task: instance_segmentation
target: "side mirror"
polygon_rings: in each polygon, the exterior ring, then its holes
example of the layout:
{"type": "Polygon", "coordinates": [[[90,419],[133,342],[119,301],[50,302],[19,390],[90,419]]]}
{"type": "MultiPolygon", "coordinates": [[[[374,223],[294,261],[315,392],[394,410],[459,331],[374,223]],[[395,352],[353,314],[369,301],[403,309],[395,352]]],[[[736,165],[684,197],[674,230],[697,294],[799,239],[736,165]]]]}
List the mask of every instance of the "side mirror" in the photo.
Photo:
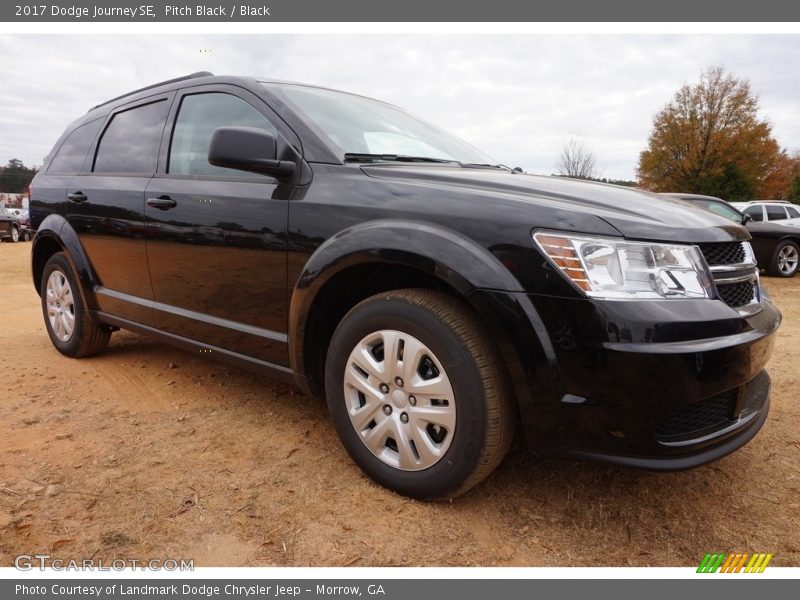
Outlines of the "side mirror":
{"type": "Polygon", "coordinates": [[[216,128],[211,137],[208,154],[208,162],[216,166],[269,175],[279,178],[286,177],[295,172],[296,164],[292,161],[283,161],[277,159],[277,140],[272,134],[259,128],[234,126],[216,128]]]}
{"type": "Polygon", "coordinates": [[[746,213],[742,213],[742,222],[741,220],[742,225],[747,225],[745,224],[752,220],[752,216],[751,215],[746,213]]]}

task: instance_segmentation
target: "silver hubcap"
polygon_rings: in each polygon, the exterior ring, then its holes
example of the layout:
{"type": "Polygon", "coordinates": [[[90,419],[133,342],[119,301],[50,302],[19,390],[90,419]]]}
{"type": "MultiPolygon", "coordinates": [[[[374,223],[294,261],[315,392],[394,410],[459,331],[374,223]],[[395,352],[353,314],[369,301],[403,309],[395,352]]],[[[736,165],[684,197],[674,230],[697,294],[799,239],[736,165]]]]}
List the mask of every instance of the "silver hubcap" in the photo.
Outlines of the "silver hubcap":
{"type": "Polygon", "coordinates": [[[47,316],[51,330],[61,342],[68,342],[73,334],[75,322],[75,312],[73,294],[69,283],[62,271],[56,270],[49,275],[46,287],[46,296],[47,316]]]}
{"type": "Polygon", "coordinates": [[[456,404],[451,383],[442,365],[430,349],[414,336],[395,330],[382,330],[364,337],[355,347],[349,356],[344,376],[344,392],[347,409],[354,428],[363,443],[375,456],[388,465],[401,470],[416,471],[431,467],[445,455],[452,441],[456,422],[456,404]]]}
{"type": "Polygon", "coordinates": [[[779,251],[778,260],[778,266],[780,271],[785,274],[792,274],[797,268],[799,259],[797,250],[794,246],[788,245],[779,251]]]}
{"type": "Polygon", "coordinates": [[[12,227],[11,233],[11,237],[13,242],[17,242],[19,238],[19,234],[18,230],[14,227],[12,227]]]}

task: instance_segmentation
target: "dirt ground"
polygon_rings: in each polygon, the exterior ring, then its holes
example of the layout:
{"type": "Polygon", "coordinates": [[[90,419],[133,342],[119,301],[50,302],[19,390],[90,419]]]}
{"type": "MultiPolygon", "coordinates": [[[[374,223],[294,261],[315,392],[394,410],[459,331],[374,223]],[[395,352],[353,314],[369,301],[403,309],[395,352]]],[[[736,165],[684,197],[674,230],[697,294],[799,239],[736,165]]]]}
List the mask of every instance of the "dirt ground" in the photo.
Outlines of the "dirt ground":
{"type": "Polygon", "coordinates": [[[770,417],[761,433],[747,446],[721,461],[689,472],[660,474],[536,458],[517,447],[487,481],[452,503],[423,503],[402,498],[372,483],[354,465],[339,444],[323,405],[283,385],[126,332],[115,333],[105,354],[78,361],[60,356],[49,343],[29,273],[30,243],[2,244],[0,253],[0,566],[12,566],[15,555],[42,553],[69,560],[87,558],[194,559],[196,566],[473,566],[696,566],[706,551],[773,552],[775,566],[800,566],[800,408],[798,404],[800,347],[800,277],[786,281],[769,278],[764,282],[785,316],[770,369],[774,384],[770,417]]]}

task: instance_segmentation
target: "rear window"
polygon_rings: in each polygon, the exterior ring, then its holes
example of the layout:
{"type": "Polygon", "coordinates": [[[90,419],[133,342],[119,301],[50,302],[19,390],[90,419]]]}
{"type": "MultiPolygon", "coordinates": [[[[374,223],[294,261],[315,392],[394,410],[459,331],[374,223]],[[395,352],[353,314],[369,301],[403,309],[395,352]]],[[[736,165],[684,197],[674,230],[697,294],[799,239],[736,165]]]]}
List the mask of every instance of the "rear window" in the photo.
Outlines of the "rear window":
{"type": "Polygon", "coordinates": [[[153,174],[156,169],[160,143],[167,115],[168,105],[166,101],[159,101],[117,113],[112,119],[101,138],[95,159],[94,172],[115,173],[153,174]]]}
{"type": "Polygon", "coordinates": [[[51,161],[47,171],[48,174],[74,174],[81,171],[88,151],[102,124],[103,119],[98,119],[74,129],[62,144],[51,161]]]}
{"type": "Polygon", "coordinates": [[[800,213],[796,208],[787,206],[785,208],[789,216],[789,218],[800,218],[800,213]]]}

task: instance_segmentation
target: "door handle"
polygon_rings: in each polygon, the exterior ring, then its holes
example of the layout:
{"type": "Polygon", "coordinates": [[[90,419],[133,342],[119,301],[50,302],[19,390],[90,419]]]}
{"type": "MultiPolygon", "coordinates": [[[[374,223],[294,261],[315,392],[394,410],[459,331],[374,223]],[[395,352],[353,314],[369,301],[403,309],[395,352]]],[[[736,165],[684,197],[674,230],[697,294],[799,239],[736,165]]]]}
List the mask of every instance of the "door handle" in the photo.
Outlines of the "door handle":
{"type": "Polygon", "coordinates": [[[172,208],[176,206],[178,203],[167,195],[163,195],[158,197],[148,198],[146,202],[148,206],[164,211],[172,208]]]}
{"type": "Polygon", "coordinates": [[[72,193],[70,193],[67,197],[69,201],[80,204],[84,202],[88,199],[87,196],[80,191],[72,193]]]}

